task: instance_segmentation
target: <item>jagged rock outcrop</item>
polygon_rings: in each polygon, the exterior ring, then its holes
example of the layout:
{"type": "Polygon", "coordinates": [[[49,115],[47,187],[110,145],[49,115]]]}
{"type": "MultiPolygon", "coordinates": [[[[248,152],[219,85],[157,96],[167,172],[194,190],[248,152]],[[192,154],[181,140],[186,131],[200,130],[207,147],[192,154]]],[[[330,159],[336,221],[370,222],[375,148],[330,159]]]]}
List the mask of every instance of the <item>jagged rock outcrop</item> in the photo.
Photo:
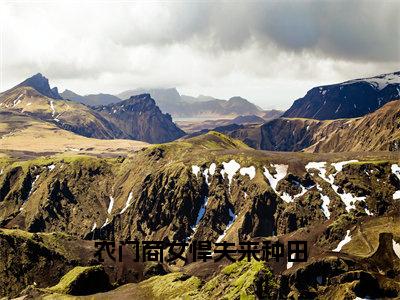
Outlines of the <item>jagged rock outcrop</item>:
{"type": "Polygon", "coordinates": [[[31,87],[36,90],[41,94],[50,98],[57,99],[62,99],[62,98],[58,92],[58,91],[57,87],[51,88],[50,88],[49,84],[49,80],[40,73],[37,74],[27,79],[16,86],[17,87],[31,87]]]}
{"type": "Polygon", "coordinates": [[[131,139],[140,140],[152,143],[168,142],[176,139],[182,137],[185,133],[174,124],[170,115],[168,114],[163,114],[149,94],[141,94],[143,95],[133,96],[127,100],[105,106],[98,106],[93,108],[102,115],[106,119],[117,126],[123,133],[123,134],[131,139]]]}

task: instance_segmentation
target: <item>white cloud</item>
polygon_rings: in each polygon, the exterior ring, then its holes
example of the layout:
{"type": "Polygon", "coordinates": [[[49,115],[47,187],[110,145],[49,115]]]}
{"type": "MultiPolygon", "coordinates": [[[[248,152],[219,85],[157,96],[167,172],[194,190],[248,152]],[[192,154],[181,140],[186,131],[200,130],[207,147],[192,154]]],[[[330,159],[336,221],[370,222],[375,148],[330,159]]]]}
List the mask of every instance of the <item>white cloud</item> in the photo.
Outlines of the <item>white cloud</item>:
{"type": "Polygon", "coordinates": [[[302,96],[311,86],[393,71],[398,67],[399,55],[399,2],[386,1],[381,6],[377,1],[345,2],[289,1],[258,2],[250,4],[243,2],[212,2],[72,1],[2,1],[0,9],[0,19],[3,35],[2,90],[9,88],[32,74],[40,72],[49,78],[52,84],[84,94],[100,92],[118,93],[123,90],[141,87],[177,87],[182,93],[207,94],[222,98],[240,95],[265,108],[287,108],[293,100],[302,96]]]}

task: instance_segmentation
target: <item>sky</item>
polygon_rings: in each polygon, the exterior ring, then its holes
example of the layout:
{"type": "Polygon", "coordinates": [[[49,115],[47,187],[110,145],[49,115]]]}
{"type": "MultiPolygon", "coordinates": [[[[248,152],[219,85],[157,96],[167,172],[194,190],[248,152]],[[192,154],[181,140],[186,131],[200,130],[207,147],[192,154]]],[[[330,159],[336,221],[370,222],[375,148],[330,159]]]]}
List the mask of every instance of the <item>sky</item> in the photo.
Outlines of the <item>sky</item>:
{"type": "Polygon", "coordinates": [[[302,97],[311,87],[381,74],[400,70],[400,1],[393,0],[359,1],[187,1],[14,1],[0,0],[1,59],[0,90],[5,90],[39,72],[49,78],[51,86],[57,86],[59,90],[70,89],[79,94],[102,93],[116,94],[128,89],[143,88],[165,88],[176,87],[181,94],[194,95],[209,95],[222,99],[228,99],[233,96],[241,96],[265,109],[288,109],[295,99],[302,97]]]}

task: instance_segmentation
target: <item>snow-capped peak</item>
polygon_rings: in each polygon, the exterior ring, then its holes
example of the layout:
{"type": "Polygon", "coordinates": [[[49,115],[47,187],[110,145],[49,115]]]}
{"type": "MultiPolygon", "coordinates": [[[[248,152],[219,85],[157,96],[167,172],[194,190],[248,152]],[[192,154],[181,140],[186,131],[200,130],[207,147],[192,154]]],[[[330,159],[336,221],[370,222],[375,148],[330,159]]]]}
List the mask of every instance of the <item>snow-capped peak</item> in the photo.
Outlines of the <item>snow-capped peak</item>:
{"type": "Polygon", "coordinates": [[[359,82],[366,82],[370,84],[373,87],[378,90],[380,90],[384,89],[387,85],[392,84],[400,84],[400,72],[396,72],[392,73],[384,74],[369,78],[364,78],[347,81],[343,83],[342,84],[342,85],[351,84],[359,82]]]}

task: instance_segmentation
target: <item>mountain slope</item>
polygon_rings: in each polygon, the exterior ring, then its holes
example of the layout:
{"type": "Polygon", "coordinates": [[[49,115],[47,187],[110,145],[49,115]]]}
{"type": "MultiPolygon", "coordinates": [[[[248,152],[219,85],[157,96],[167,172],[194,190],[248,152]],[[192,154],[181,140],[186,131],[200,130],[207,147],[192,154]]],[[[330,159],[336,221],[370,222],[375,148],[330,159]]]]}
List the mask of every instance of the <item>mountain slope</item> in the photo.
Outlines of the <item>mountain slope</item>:
{"type": "Polygon", "coordinates": [[[0,109],[16,111],[44,121],[52,123],[59,127],[87,137],[106,138],[122,137],[121,131],[114,125],[106,120],[97,113],[85,105],[73,101],[59,100],[47,97],[43,95],[36,90],[30,87],[19,86],[1,94],[0,99],[0,109]]]}
{"type": "Polygon", "coordinates": [[[280,118],[267,122],[262,125],[244,125],[232,127],[221,127],[216,130],[230,135],[243,141],[252,147],[259,149],[277,151],[296,151],[319,152],[364,151],[398,151],[400,148],[400,101],[391,101],[376,111],[363,117],[358,118],[318,121],[320,120],[301,118],[280,118]]]}
{"type": "Polygon", "coordinates": [[[99,106],[92,108],[106,119],[117,126],[126,136],[132,139],[141,140],[152,143],[168,142],[183,136],[185,133],[174,124],[170,115],[168,114],[163,114],[149,94],[142,94],[117,103],[104,106],[99,106]]]}
{"type": "MultiPolygon", "coordinates": [[[[393,244],[400,241],[399,220],[399,201],[395,199],[400,187],[399,174],[397,170],[400,159],[399,153],[348,153],[326,154],[265,152],[251,149],[241,142],[220,134],[213,132],[192,139],[151,146],[124,159],[105,159],[89,157],[48,158],[39,160],[0,162],[0,223],[2,227],[47,233],[61,231],[80,239],[160,241],[191,241],[196,240],[237,242],[242,241],[278,241],[286,246],[288,241],[307,241],[309,257],[307,262],[287,264],[287,250],[278,261],[271,259],[267,261],[269,278],[275,282],[272,288],[284,298],[293,293],[301,298],[315,298],[320,294],[332,299],[326,295],[342,288],[351,296],[365,296],[353,285],[375,283],[368,291],[372,290],[378,299],[388,290],[398,297],[400,288],[389,280],[398,281],[400,268],[393,244]]],[[[165,290],[165,285],[174,285],[167,290],[175,292],[171,298],[181,296],[177,287],[184,283],[192,282],[191,276],[199,276],[194,291],[216,298],[229,294],[236,295],[233,288],[249,281],[253,282],[260,275],[259,286],[265,286],[265,279],[256,271],[247,273],[248,268],[241,270],[242,262],[224,269],[229,260],[224,259],[220,262],[190,262],[190,252],[186,252],[189,258],[185,265],[171,265],[175,270],[179,268],[187,275],[177,278],[178,274],[154,277],[148,289],[165,290]],[[213,276],[217,279],[204,286],[213,276]]],[[[259,288],[246,284],[249,292],[260,292],[259,288]]],[[[39,241],[43,234],[24,234],[39,241]]],[[[13,293],[21,292],[23,285],[19,284],[13,293]]],[[[2,251],[12,253],[8,244],[2,251]]],[[[0,261],[5,265],[7,261],[2,254],[0,261]]],[[[108,261],[103,265],[119,266],[108,261]]],[[[129,280],[120,278],[119,285],[129,280]]],[[[114,290],[117,298],[120,290],[114,290]]],[[[113,296],[106,293],[105,298],[113,296]]]]}
{"type": "Polygon", "coordinates": [[[296,100],[288,111],[284,113],[283,117],[294,118],[294,117],[307,118],[322,120],[359,117],[372,112],[381,107],[387,103],[400,97],[400,71],[395,73],[385,74],[374,77],[347,81],[342,83],[316,87],[308,91],[304,97],[296,100]]]}
{"type": "Polygon", "coordinates": [[[87,137],[106,138],[122,137],[121,131],[113,124],[106,120],[97,113],[85,105],[72,101],[54,99],[43,95],[31,87],[17,86],[17,87],[2,93],[0,97],[0,109],[7,110],[16,111],[47,122],[50,122],[61,128],[87,137]]]}
{"type": "Polygon", "coordinates": [[[133,151],[148,146],[148,143],[131,140],[119,140],[117,139],[111,140],[88,138],[60,128],[50,122],[46,122],[16,111],[6,111],[0,110],[0,142],[2,151],[6,151],[8,155],[15,156],[37,156],[57,153],[103,155],[104,156],[127,155],[133,151]]]}

